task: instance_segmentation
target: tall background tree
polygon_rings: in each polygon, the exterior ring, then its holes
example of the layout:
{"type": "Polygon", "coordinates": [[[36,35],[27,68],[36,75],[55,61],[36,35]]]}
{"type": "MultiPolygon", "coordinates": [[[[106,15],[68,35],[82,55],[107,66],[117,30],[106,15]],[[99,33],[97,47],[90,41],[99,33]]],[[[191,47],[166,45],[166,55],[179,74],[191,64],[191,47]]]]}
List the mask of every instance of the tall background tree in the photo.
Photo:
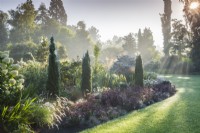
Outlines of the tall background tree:
{"type": "Polygon", "coordinates": [[[48,17],[50,17],[49,14],[48,9],[47,9],[45,4],[43,3],[42,2],[37,11],[37,13],[36,20],[37,24],[44,26],[50,18],[48,17]]]}
{"type": "Polygon", "coordinates": [[[128,55],[133,56],[134,56],[134,55],[136,51],[136,41],[132,33],[129,33],[126,37],[125,35],[123,39],[124,41],[123,48],[127,53],[128,55]]]}
{"type": "Polygon", "coordinates": [[[161,14],[162,31],[163,33],[163,43],[164,47],[163,51],[165,55],[165,56],[169,56],[170,42],[171,35],[170,37],[171,29],[171,16],[172,12],[171,5],[172,4],[171,0],[163,0],[164,2],[164,14],[161,14]]]}
{"type": "Polygon", "coordinates": [[[36,57],[39,62],[41,62],[46,63],[48,58],[49,50],[48,51],[49,45],[46,37],[42,37],[41,40],[40,46],[39,44],[36,54],[36,57]]]}
{"type": "Polygon", "coordinates": [[[76,32],[78,38],[82,39],[82,41],[83,41],[88,38],[89,33],[88,32],[87,30],[86,32],[86,25],[84,21],[80,21],[77,23],[77,27],[76,32]]]}
{"type": "Polygon", "coordinates": [[[83,56],[82,65],[82,75],[81,88],[83,96],[86,96],[87,92],[91,92],[92,90],[92,85],[91,70],[90,63],[90,59],[88,51],[87,51],[84,57],[83,56]]]}
{"type": "Polygon", "coordinates": [[[59,84],[60,80],[59,82],[60,77],[59,70],[59,65],[56,54],[55,53],[55,46],[54,39],[55,38],[51,37],[51,43],[49,49],[50,52],[49,57],[48,75],[47,83],[46,87],[48,95],[53,98],[56,98],[54,97],[59,96],[59,91],[60,87],[59,84]]]}
{"type": "Polygon", "coordinates": [[[181,20],[174,19],[171,21],[173,22],[172,25],[173,30],[172,28],[171,38],[171,42],[172,46],[171,45],[171,50],[170,50],[172,54],[176,55],[180,58],[178,59],[182,59],[182,58],[184,55],[187,56],[188,51],[186,50],[190,48],[190,33],[187,28],[182,22],[181,20]]]}
{"type": "Polygon", "coordinates": [[[183,11],[185,14],[185,15],[187,22],[190,26],[190,27],[192,34],[192,43],[191,41],[192,46],[190,56],[192,60],[194,68],[193,72],[200,72],[200,7],[198,6],[195,8],[191,8],[191,6],[189,6],[193,3],[191,2],[200,2],[199,0],[198,1],[182,0],[178,0],[181,1],[184,3],[184,7],[183,11]]]}
{"type": "Polygon", "coordinates": [[[50,15],[49,14],[48,9],[47,9],[45,4],[43,3],[41,3],[37,11],[36,10],[37,14],[35,19],[36,25],[36,29],[34,33],[34,37],[33,35],[32,38],[34,41],[34,42],[38,42],[39,39],[40,41],[41,36],[45,36],[50,37],[51,33],[56,33],[55,30],[53,31],[50,30],[55,27],[56,28],[58,28],[52,25],[49,25],[49,23],[51,23],[50,15]]]}
{"type": "Polygon", "coordinates": [[[7,23],[8,15],[2,11],[0,9],[0,45],[1,49],[5,49],[6,47],[6,45],[8,41],[8,32],[7,23]]]}
{"type": "Polygon", "coordinates": [[[149,61],[152,61],[154,57],[155,57],[157,53],[156,50],[156,46],[155,48],[154,43],[153,34],[150,28],[146,28],[142,31],[144,32],[141,32],[141,29],[139,29],[137,37],[138,37],[138,45],[137,43],[138,50],[143,58],[143,60],[145,63],[149,61]]]}
{"type": "Polygon", "coordinates": [[[91,39],[96,42],[100,41],[100,37],[101,37],[99,34],[99,30],[93,26],[91,26],[88,30],[88,32],[90,36],[91,39]]]}
{"type": "Polygon", "coordinates": [[[10,20],[9,18],[8,22],[11,26],[10,35],[10,41],[14,43],[18,42],[22,42],[22,41],[30,39],[30,38],[34,31],[36,26],[35,22],[36,12],[34,6],[32,2],[32,0],[27,0],[27,1],[19,6],[18,6],[16,10],[10,10],[9,12],[10,16],[10,20]]]}
{"type": "Polygon", "coordinates": [[[76,56],[82,57],[82,55],[84,55],[87,51],[87,50],[91,53],[92,53],[93,47],[94,44],[90,41],[89,36],[89,34],[86,28],[86,25],[84,21],[79,21],[77,24],[77,25],[75,29],[75,33],[76,33],[73,41],[69,46],[68,44],[68,49],[70,49],[70,51],[68,51],[70,57],[75,59],[78,57],[76,56]],[[77,54],[74,54],[75,53],[77,54]]]}
{"type": "Polygon", "coordinates": [[[64,8],[62,0],[51,0],[49,10],[50,17],[55,20],[59,22],[60,24],[65,25],[67,24],[67,15],[65,11],[65,8],[64,8]]]}

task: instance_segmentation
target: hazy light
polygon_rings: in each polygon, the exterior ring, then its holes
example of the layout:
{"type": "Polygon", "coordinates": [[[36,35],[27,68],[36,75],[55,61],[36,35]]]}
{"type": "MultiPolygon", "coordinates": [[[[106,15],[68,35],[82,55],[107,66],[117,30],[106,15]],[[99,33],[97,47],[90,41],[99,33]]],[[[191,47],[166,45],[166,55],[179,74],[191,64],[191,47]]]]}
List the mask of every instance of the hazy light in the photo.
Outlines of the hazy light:
{"type": "Polygon", "coordinates": [[[190,77],[178,77],[178,79],[190,79],[190,77]]]}
{"type": "Polygon", "coordinates": [[[197,9],[199,7],[199,3],[197,2],[192,2],[189,7],[191,9],[197,9]]]}

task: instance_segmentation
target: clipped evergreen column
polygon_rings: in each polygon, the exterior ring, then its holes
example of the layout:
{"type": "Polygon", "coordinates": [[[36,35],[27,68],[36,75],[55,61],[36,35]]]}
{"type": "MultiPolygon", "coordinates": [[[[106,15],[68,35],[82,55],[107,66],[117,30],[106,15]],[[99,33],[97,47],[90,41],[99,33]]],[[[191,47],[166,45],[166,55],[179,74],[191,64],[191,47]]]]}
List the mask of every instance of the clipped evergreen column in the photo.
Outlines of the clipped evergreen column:
{"type": "Polygon", "coordinates": [[[59,65],[56,54],[55,53],[55,46],[54,39],[52,36],[50,40],[51,42],[51,43],[49,47],[50,54],[49,55],[49,59],[48,72],[48,76],[47,83],[46,87],[48,95],[52,98],[56,98],[54,97],[59,96],[59,81],[60,77],[59,70],[59,65]]]}
{"type": "Polygon", "coordinates": [[[141,56],[140,55],[136,57],[136,61],[135,72],[135,85],[138,86],[143,87],[143,68],[141,56]]]}
{"type": "Polygon", "coordinates": [[[83,58],[82,63],[82,77],[81,88],[83,96],[85,97],[87,93],[91,92],[92,90],[92,85],[91,72],[90,59],[88,51],[87,52],[83,58]]]}

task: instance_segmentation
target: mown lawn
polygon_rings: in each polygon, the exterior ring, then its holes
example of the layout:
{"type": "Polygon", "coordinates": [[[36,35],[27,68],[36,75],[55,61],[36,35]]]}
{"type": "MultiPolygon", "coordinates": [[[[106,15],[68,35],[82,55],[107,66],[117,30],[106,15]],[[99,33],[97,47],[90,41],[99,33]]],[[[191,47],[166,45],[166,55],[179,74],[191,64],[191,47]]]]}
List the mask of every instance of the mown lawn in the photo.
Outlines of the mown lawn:
{"type": "Polygon", "coordinates": [[[161,102],[152,105],[146,108],[130,113],[127,115],[106,123],[98,126],[94,128],[83,131],[83,133],[200,133],[200,76],[184,76],[173,75],[169,76],[164,76],[168,79],[174,84],[175,84],[178,91],[175,95],[161,102]]]}

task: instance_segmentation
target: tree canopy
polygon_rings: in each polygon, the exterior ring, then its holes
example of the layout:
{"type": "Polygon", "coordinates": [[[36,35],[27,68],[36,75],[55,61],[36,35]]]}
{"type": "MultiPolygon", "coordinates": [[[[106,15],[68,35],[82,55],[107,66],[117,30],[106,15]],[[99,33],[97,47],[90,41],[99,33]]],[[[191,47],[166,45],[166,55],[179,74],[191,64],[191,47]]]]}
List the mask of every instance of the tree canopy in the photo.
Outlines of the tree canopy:
{"type": "Polygon", "coordinates": [[[63,25],[66,25],[67,23],[67,15],[64,8],[62,0],[51,0],[49,10],[50,17],[63,25]]]}

